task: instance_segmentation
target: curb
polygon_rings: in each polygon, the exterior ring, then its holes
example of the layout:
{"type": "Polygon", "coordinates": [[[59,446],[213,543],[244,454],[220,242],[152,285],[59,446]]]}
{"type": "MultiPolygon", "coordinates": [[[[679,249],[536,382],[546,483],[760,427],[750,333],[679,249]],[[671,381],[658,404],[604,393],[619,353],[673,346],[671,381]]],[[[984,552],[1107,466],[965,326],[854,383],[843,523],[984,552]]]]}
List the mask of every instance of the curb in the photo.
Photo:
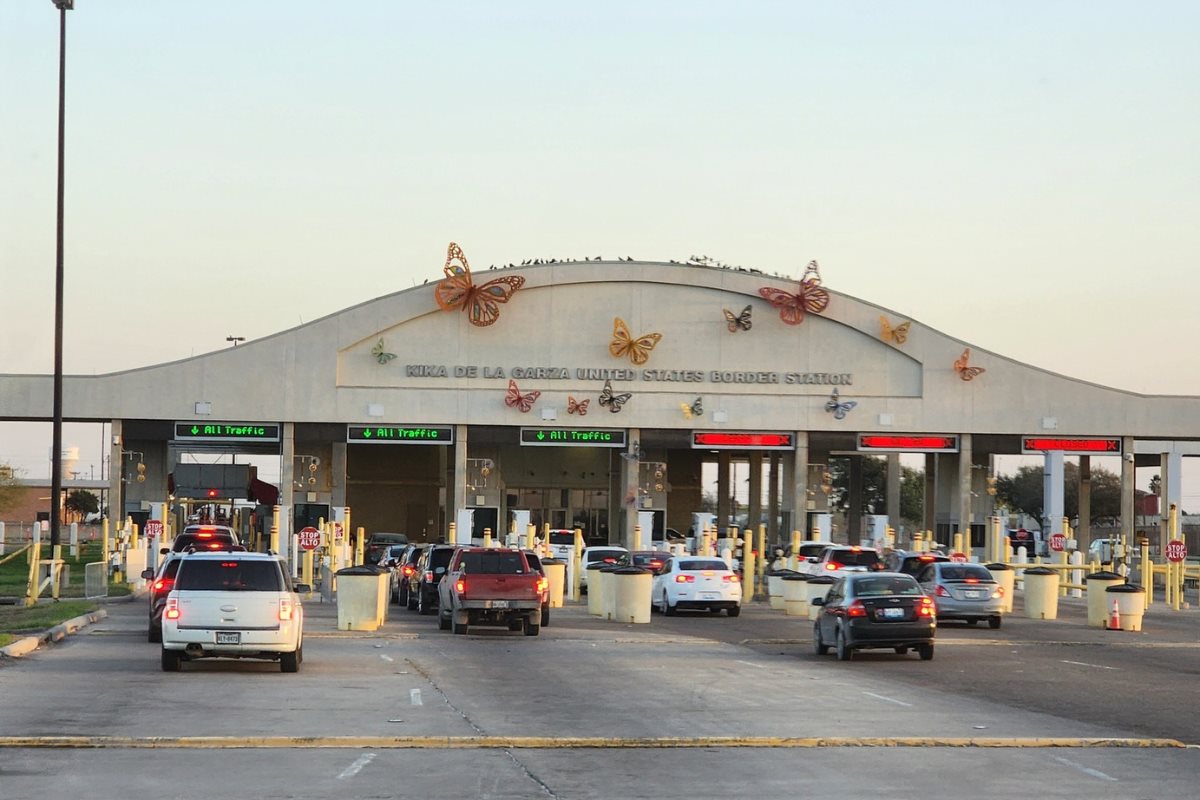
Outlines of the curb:
{"type": "Polygon", "coordinates": [[[22,638],[0,649],[0,656],[9,657],[22,657],[35,650],[44,642],[57,642],[76,632],[89,624],[97,622],[107,617],[109,613],[104,609],[97,610],[65,621],[39,634],[22,638]]]}

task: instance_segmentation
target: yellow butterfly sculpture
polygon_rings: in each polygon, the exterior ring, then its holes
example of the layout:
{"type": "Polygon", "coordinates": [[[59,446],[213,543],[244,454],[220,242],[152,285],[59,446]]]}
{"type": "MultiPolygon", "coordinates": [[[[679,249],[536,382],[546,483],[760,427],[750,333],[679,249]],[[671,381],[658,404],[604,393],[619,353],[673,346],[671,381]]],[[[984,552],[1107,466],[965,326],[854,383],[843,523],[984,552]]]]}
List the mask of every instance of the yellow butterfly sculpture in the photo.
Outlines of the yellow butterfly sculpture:
{"type": "Polygon", "coordinates": [[[907,321],[899,325],[893,327],[885,316],[881,315],[879,318],[880,326],[880,337],[885,341],[890,340],[901,345],[905,343],[911,326],[911,321],[907,321]]]}
{"type": "Polygon", "coordinates": [[[986,368],[969,366],[970,348],[965,348],[961,356],[954,363],[954,368],[961,380],[966,381],[970,381],[982,373],[986,372],[986,368]]]}
{"type": "Polygon", "coordinates": [[[615,318],[612,337],[609,347],[610,353],[617,358],[622,358],[628,356],[632,363],[639,365],[646,363],[652,350],[662,338],[662,333],[652,332],[636,338],[632,337],[626,324],[621,318],[615,318]]]}

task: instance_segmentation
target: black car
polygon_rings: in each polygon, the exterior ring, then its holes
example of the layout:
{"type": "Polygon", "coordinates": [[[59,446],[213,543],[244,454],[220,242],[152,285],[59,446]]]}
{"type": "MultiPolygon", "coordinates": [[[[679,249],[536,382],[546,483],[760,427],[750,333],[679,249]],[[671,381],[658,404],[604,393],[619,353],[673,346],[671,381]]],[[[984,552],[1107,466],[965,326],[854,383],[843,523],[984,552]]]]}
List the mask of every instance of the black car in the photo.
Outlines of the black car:
{"type": "Polygon", "coordinates": [[[825,598],[814,598],[810,603],[821,608],[814,629],[814,651],[822,656],[833,646],[839,660],[851,660],[854,650],[888,648],[903,656],[911,648],[917,650],[922,660],[933,659],[936,627],[936,607],[934,601],[926,595],[913,576],[899,573],[879,572],[846,573],[833,584],[825,598]]]}
{"type": "Polygon", "coordinates": [[[149,610],[148,632],[147,637],[150,643],[160,643],[162,639],[162,615],[166,602],[167,596],[173,588],[180,564],[184,557],[184,553],[171,553],[166,555],[156,572],[148,568],[142,572],[142,578],[152,581],[148,592],[149,610]]]}
{"type": "Polygon", "coordinates": [[[199,550],[209,549],[213,550],[228,549],[232,546],[239,544],[238,537],[232,529],[224,526],[199,525],[195,526],[190,525],[172,541],[171,552],[182,552],[192,548],[199,550]]]}
{"type": "Polygon", "coordinates": [[[398,572],[398,591],[392,601],[413,609],[415,605],[415,596],[413,600],[414,605],[409,605],[410,595],[410,588],[422,554],[428,545],[422,544],[408,544],[397,561],[396,568],[398,572]]]}
{"type": "Polygon", "coordinates": [[[398,545],[407,545],[409,541],[407,535],[399,533],[381,532],[375,532],[369,539],[364,547],[364,562],[368,564],[377,564],[390,547],[398,545]]]}
{"type": "Polygon", "coordinates": [[[888,571],[910,574],[914,576],[930,563],[950,562],[949,557],[940,553],[929,552],[902,551],[898,550],[887,555],[885,562],[888,571]]]}
{"type": "Polygon", "coordinates": [[[416,610],[421,614],[433,614],[438,605],[439,599],[438,584],[444,575],[457,545],[431,545],[424,550],[417,565],[417,569],[410,580],[407,607],[411,610],[416,610]]]}

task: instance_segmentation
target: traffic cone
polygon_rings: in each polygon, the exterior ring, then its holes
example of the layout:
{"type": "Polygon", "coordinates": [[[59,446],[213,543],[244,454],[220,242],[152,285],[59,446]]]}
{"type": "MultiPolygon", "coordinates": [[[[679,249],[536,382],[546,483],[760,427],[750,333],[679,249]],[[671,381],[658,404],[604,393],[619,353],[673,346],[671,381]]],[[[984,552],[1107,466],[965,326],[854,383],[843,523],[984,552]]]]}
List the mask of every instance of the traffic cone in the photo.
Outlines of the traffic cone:
{"type": "Polygon", "coordinates": [[[1108,629],[1113,630],[1121,630],[1121,625],[1118,601],[1114,598],[1108,624],[1108,629]]]}

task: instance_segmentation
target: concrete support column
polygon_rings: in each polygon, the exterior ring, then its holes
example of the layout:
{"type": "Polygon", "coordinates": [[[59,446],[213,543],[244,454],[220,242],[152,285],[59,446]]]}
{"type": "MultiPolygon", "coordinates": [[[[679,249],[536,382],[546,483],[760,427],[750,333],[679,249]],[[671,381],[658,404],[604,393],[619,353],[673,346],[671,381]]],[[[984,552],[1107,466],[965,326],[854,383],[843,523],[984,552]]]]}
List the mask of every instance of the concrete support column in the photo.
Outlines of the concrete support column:
{"type": "MultiPolygon", "coordinates": [[[[622,458],[622,489],[623,529],[621,533],[621,541],[625,547],[631,550],[639,549],[635,534],[638,523],[638,513],[640,509],[639,480],[641,462],[638,456],[640,429],[630,428],[627,432],[627,441],[630,443],[626,453],[627,457],[622,458]]],[[[643,534],[648,542],[651,537],[648,531],[643,534]]]]}
{"type": "Polygon", "coordinates": [[[1165,555],[1167,543],[1170,539],[1169,520],[1169,511],[1171,504],[1175,504],[1181,514],[1183,510],[1181,502],[1182,457],[1181,453],[1161,453],[1160,458],[1160,476],[1161,480],[1160,499],[1160,530],[1159,553],[1165,555]]]}
{"type": "Polygon", "coordinates": [[[963,551],[969,555],[971,551],[971,539],[970,535],[972,516],[972,482],[973,448],[972,435],[968,433],[959,434],[960,445],[957,488],[958,500],[958,531],[963,534],[963,551]]]}
{"type": "Polygon", "coordinates": [[[1127,543],[1132,545],[1135,541],[1135,463],[1133,459],[1134,451],[1134,438],[1126,436],[1122,438],[1122,450],[1124,455],[1121,467],[1121,535],[1125,538],[1127,543]]]}
{"type": "Polygon", "coordinates": [[[281,466],[279,503],[282,509],[279,531],[279,547],[282,555],[287,555],[292,533],[295,503],[295,422],[286,422],[282,424],[281,437],[281,466]]]}
{"type": "Polygon", "coordinates": [[[346,496],[347,464],[347,443],[334,441],[332,445],[332,449],[330,469],[331,479],[331,506],[347,506],[346,496]]]}
{"type": "Polygon", "coordinates": [[[123,471],[122,445],[123,441],[123,420],[111,420],[111,437],[109,441],[110,450],[109,459],[109,510],[107,516],[113,523],[114,529],[120,527],[125,517],[123,485],[122,483],[123,471]]]}
{"type": "Polygon", "coordinates": [[[1090,529],[1091,476],[1090,469],[1090,456],[1082,455],[1079,459],[1078,482],[1078,523],[1075,533],[1077,550],[1087,553],[1091,540],[1090,529]]]}
{"type": "Polygon", "coordinates": [[[749,455],[748,508],[748,516],[747,527],[757,531],[762,518],[762,472],[763,460],[761,451],[752,451],[749,455]]]}
{"type": "Polygon", "coordinates": [[[770,453],[769,458],[768,493],[768,533],[769,541],[773,543],[782,541],[779,529],[780,493],[779,478],[781,457],[779,453],[770,453]]]}
{"type": "Polygon", "coordinates": [[[730,524],[731,495],[730,490],[730,452],[723,450],[718,453],[717,508],[717,526],[723,533],[730,524]]]}
{"type": "Polygon", "coordinates": [[[928,453],[925,457],[925,484],[923,516],[924,520],[923,529],[936,533],[936,510],[938,453],[928,453]]]}
{"type": "Polygon", "coordinates": [[[888,524],[898,530],[900,526],[901,510],[901,493],[902,477],[899,453],[891,453],[887,455],[886,476],[886,513],[888,517],[888,524]]]}
{"type": "Polygon", "coordinates": [[[1050,535],[1063,532],[1062,524],[1064,512],[1064,455],[1062,451],[1047,451],[1044,456],[1044,497],[1043,512],[1044,524],[1047,529],[1043,531],[1043,541],[1050,535]]]}
{"type": "MultiPolygon", "coordinates": [[[[446,520],[451,521],[456,521],[460,512],[466,508],[467,480],[468,425],[456,425],[455,440],[453,455],[453,485],[447,499],[446,520]]],[[[439,531],[440,536],[448,536],[448,531],[439,531]]]]}
{"type": "Polygon", "coordinates": [[[849,460],[849,484],[847,526],[848,542],[853,545],[861,544],[864,471],[862,456],[851,456],[849,460]]]}

